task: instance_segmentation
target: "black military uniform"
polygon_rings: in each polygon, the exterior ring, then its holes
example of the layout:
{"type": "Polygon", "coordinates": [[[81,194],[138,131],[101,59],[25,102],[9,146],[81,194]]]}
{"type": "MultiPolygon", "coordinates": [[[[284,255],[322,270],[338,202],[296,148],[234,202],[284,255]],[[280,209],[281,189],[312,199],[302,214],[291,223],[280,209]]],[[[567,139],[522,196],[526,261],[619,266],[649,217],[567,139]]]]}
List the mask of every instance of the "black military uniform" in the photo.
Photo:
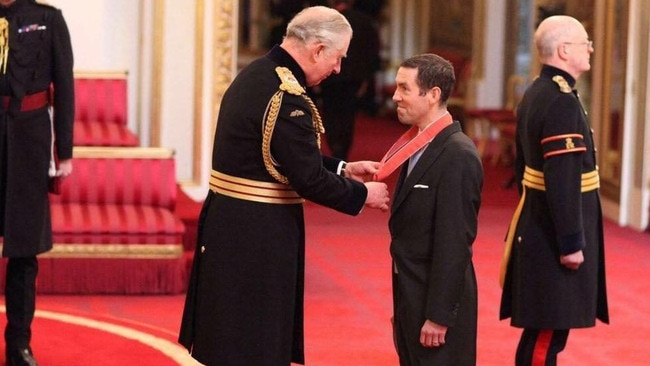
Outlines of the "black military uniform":
{"type": "Polygon", "coordinates": [[[198,240],[179,338],[197,360],[207,365],[240,365],[273,366],[304,362],[303,337],[303,315],[305,242],[303,198],[348,214],[360,213],[368,192],[362,183],[350,180],[334,173],[339,163],[338,159],[322,157],[316,135],[321,128],[316,108],[305,93],[306,77],[299,65],[282,47],[275,46],[269,53],[253,62],[240,72],[224,95],[219,115],[213,150],[211,188],[201,213],[198,240]]]}
{"type": "Polygon", "coordinates": [[[7,7],[0,6],[0,233],[3,237],[3,257],[9,257],[7,269],[5,296],[8,322],[5,332],[7,365],[34,364],[29,346],[35,299],[35,280],[38,270],[36,255],[52,248],[51,222],[48,195],[48,175],[52,146],[52,126],[48,105],[52,104],[54,112],[53,123],[55,135],[55,151],[59,159],[66,160],[72,158],[72,144],[74,105],[73,58],[69,32],[61,12],[53,7],[39,4],[32,0],[17,0],[7,7]]]}
{"type": "Polygon", "coordinates": [[[500,315],[501,319],[511,317],[511,325],[527,330],[556,330],[564,332],[556,347],[563,347],[569,329],[595,326],[595,318],[605,322],[609,321],[606,291],[602,215],[598,189],[599,185],[593,138],[585,113],[574,89],[575,78],[559,69],[544,64],[540,75],[526,92],[517,110],[517,122],[515,174],[518,182],[523,182],[520,206],[509,232],[509,238],[512,242],[511,255],[501,269],[507,269],[504,279],[500,315]],[[583,250],[584,261],[578,270],[569,270],[561,264],[559,257],[583,250]]]}

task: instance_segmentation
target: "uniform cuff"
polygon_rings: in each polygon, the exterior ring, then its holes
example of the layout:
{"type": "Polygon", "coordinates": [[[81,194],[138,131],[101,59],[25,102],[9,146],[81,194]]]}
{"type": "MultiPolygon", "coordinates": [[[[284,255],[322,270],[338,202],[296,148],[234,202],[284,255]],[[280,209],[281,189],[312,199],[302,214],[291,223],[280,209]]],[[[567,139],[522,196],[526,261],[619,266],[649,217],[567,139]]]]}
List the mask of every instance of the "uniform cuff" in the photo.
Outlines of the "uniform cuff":
{"type": "Polygon", "coordinates": [[[574,253],[579,251],[585,248],[586,244],[585,236],[583,231],[577,232],[579,233],[569,235],[565,235],[558,238],[559,248],[561,255],[566,255],[574,253]]]}
{"type": "Polygon", "coordinates": [[[336,174],[340,175],[344,175],[346,166],[348,164],[344,161],[340,161],[337,168],[336,174]]]}

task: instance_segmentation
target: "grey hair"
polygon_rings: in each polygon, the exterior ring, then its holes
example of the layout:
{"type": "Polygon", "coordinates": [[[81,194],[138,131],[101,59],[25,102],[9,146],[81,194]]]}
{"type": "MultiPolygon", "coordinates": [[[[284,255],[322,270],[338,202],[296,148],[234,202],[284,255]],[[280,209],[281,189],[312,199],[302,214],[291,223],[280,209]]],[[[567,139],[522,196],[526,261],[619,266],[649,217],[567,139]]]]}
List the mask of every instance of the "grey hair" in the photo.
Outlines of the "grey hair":
{"type": "Polygon", "coordinates": [[[339,49],[343,47],[344,36],[352,34],[352,29],[346,18],[340,13],[334,9],[323,6],[312,6],[304,9],[300,12],[291,20],[286,29],[285,38],[290,38],[299,40],[302,44],[308,44],[312,42],[320,42],[331,48],[339,49]]]}

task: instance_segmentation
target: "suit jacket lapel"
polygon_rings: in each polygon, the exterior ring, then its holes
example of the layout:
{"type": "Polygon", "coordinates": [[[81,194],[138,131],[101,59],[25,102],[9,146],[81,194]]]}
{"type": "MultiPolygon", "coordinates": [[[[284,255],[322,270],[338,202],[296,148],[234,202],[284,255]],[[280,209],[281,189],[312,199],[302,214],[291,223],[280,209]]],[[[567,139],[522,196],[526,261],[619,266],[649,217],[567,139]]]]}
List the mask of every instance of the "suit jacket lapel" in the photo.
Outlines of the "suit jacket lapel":
{"type": "Polygon", "coordinates": [[[460,124],[455,122],[441,131],[436,137],[426,148],[416,165],[407,177],[406,172],[408,165],[408,160],[402,167],[396,188],[394,199],[391,212],[395,212],[399,206],[405,199],[413,188],[413,187],[431,167],[437,159],[442,151],[446,141],[453,134],[461,131],[460,124]]]}
{"type": "Polygon", "coordinates": [[[406,163],[404,163],[400,169],[400,173],[398,177],[395,189],[394,196],[396,198],[404,185],[404,181],[407,175],[408,164],[408,160],[406,163]]]}

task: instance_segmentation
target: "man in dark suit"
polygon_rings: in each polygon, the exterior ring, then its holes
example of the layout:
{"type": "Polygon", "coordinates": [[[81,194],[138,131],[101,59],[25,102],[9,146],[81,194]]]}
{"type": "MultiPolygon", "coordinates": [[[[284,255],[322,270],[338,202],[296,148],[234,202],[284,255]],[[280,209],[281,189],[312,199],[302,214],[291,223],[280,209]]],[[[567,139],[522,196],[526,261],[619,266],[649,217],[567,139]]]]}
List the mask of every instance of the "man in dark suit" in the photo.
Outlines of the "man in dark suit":
{"type": "Polygon", "coordinates": [[[238,365],[275,366],[304,363],[303,316],[305,241],[303,203],[306,199],[350,215],[357,215],[364,206],[388,210],[388,187],[382,183],[361,181],[372,176],[379,164],[370,162],[347,163],[338,159],[323,157],[319,149],[322,126],[318,111],[306,92],[306,87],[316,85],[333,73],[338,73],[353,31],[346,19],[334,9],[320,6],[304,9],[289,22],[283,42],[242,70],[225,93],[221,105],[213,151],[211,187],[201,213],[198,240],[179,339],[197,360],[207,365],[238,365]]]}
{"type": "Polygon", "coordinates": [[[501,319],[511,318],[511,325],[523,329],[516,355],[516,365],[555,365],[558,353],[564,349],[571,328],[594,327],[596,318],[604,322],[609,320],[605,281],[604,252],[602,218],[598,189],[599,182],[593,136],[574,86],[579,76],[590,69],[590,55],[594,51],[585,29],[576,19],[566,16],[552,16],[542,21],[535,33],[535,42],[542,65],[540,75],[526,91],[517,109],[517,118],[515,174],[522,196],[508,232],[500,279],[503,287],[500,315],[501,319]]]}
{"type": "Polygon", "coordinates": [[[393,97],[400,122],[413,127],[395,144],[395,154],[390,150],[378,173],[378,178],[382,178],[398,165],[402,167],[394,195],[389,226],[391,237],[390,249],[393,260],[394,333],[401,366],[442,365],[467,366],[476,364],[477,314],[477,285],[472,259],[472,245],[477,233],[477,219],[480,205],[483,176],[482,164],[474,144],[461,130],[460,124],[452,119],[446,106],[455,81],[453,65],[435,54],[425,54],[410,58],[402,63],[396,74],[396,90],[393,97]]]}
{"type": "Polygon", "coordinates": [[[38,4],[32,0],[0,0],[0,233],[3,237],[3,256],[8,258],[5,294],[7,321],[5,332],[7,365],[36,365],[30,346],[31,324],[35,309],[35,283],[38,270],[37,255],[53,248],[48,193],[49,175],[68,176],[72,171],[72,146],[74,105],[73,58],[68,28],[60,11],[50,6],[38,4]],[[58,172],[49,172],[54,139],[54,150],[60,161],[58,172]],[[54,110],[53,121],[49,110],[50,101],[54,110]]]}

